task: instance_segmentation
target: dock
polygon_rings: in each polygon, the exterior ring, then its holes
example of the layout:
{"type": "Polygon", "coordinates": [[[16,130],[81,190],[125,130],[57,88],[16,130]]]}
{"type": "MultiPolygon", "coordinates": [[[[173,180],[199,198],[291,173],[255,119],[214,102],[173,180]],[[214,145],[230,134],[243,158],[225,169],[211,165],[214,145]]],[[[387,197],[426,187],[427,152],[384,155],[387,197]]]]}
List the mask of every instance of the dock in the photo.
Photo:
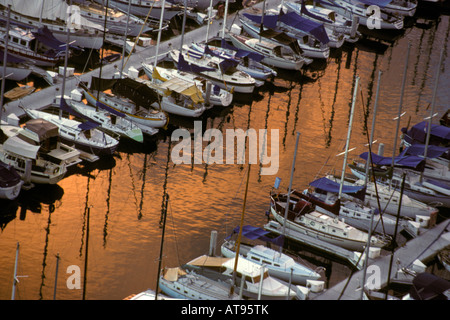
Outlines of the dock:
{"type": "MultiPolygon", "coordinates": [[[[376,270],[380,288],[387,287],[389,278],[391,282],[410,282],[413,278],[402,270],[407,269],[414,271],[414,265],[419,261],[425,264],[434,258],[438,252],[450,244],[450,221],[446,220],[437,225],[415,238],[407,242],[406,244],[395,251],[392,260],[394,265],[391,269],[390,277],[388,277],[391,259],[391,255],[382,256],[374,260],[369,260],[368,264],[372,270],[376,270]]],[[[363,271],[361,270],[356,272],[348,279],[342,281],[334,286],[315,296],[313,300],[359,300],[361,297],[361,281],[363,277],[363,271]]],[[[366,287],[369,282],[369,277],[375,275],[375,273],[366,272],[366,287]]]]}

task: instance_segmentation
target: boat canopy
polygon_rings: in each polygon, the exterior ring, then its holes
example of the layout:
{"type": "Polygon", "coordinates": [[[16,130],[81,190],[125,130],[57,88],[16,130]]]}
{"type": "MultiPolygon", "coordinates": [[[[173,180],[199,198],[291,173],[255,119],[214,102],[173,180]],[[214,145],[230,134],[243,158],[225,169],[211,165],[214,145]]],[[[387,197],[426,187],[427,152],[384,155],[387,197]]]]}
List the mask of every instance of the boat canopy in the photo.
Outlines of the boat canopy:
{"type": "Polygon", "coordinates": [[[28,143],[23,140],[17,136],[15,136],[8,138],[3,144],[3,149],[8,152],[32,159],[36,159],[37,158],[37,154],[40,148],[40,145],[36,146],[28,143]]]}
{"type": "Polygon", "coordinates": [[[326,44],[330,41],[327,34],[323,24],[312,21],[299,15],[295,12],[284,13],[281,11],[279,15],[256,15],[245,13],[244,12],[244,16],[250,20],[258,24],[261,24],[261,20],[265,27],[272,29],[276,29],[278,26],[278,21],[283,23],[306,33],[309,33],[318,39],[322,43],[326,44]]]}
{"type": "MultiPolygon", "coordinates": [[[[271,233],[270,232],[258,227],[256,227],[249,225],[244,225],[242,231],[242,236],[243,236],[251,240],[257,240],[257,239],[271,242],[277,245],[282,245],[283,243],[283,239],[284,237],[282,235],[275,238],[271,238],[266,236],[271,233]]],[[[230,239],[234,234],[238,234],[240,230],[239,226],[233,229],[232,233],[225,239],[230,239]]]]}
{"type": "MultiPolygon", "coordinates": [[[[424,144],[426,141],[427,133],[429,122],[427,121],[423,121],[413,126],[408,131],[408,128],[402,128],[401,131],[406,134],[405,139],[409,142],[412,144],[415,143],[420,143],[424,144]],[[408,138],[412,140],[408,141],[408,138]]],[[[445,146],[449,144],[450,138],[450,128],[442,125],[435,124],[431,124],[430,137],[429,144],[437,145],[441,144],[445,146]]]]}
{"type": "Polygon", "coordinates": [[[203,103],[204,101],[203,96],[201,92],[198,87],[194,84],[175,77],[160,84],[161,88],[169,91],[169,95],[172,91],[191,98],[194,103],[203,103]]]}
{"type": "Polygon", "coordinates": [[[42,119],[31,119],[25,123],[25,128],[37,134],[38,138],[40,143],[44,140],[54,137],[58,137],[59,135],[59,127],[54,124],[46,120],[42,119]]]}
{"type": "MultiPolygon", "coordinates": [[[[40,42],[45,45],[57,51],[65,51],[66,49],[66,43],[63,42],[55,38],[53,34],[48,28],[48,27],[44,25],[44,26],[40,28],[35,31],[32,31],[33,36],[40,42]]],[[[79,49],[81,48],[71,45],[68,47],[73,48],[79,49]]]]}
{"type": "Polygon", "coordinates": [[[201,257],[196,258],[188,263],[188,264],[193,266],[214,267],[220,267],[227,261],[231,259],[232,258],[218,257],[205,255],[199,256],[201,257]]]}
{"type": "MultiPolygon", "coordinates": [[[[339,193],[340,187],[340,183],[336,182],[325,177],[322,177],[310,183],[309,185],[317,189],[323,190],[323,191],[335,193],[339,193]]],[[[357,186],[343,185],[342,188],[342,192],[348,194],[356,194],[360,192],[366,188],[363,186],[357,186]]]]}
{"type": "MultiPolygon", "coordinates": [[[[444,147],[432,145],[428,145],[427,148],[427,158],[435,158],[443,156],[446,153],[450,151],[450,147],[444,147]]],[[[425,152],[425,147],[427,147],[423,144],[413,144],[402,151],[400,155],[408,155],[423,156],[425,152]]]]}
{"type": "Polygon", "coordinates": [[[182,53],[180,51],[178,62],[177,64],[178,70],[183,71],[195,73],[198,73],[211,71],[215,71],[217,69],[212,68],[204,67],[189,63],[185,60],[182,53]]]}
{"type": "MultiPolygon", "coordinates": [[[[408,155],[404,156],[400,155],[394,158],[394,165],[399,166],[412,168],[416,169],[420,169],[424,164],[424,158],[422,157],[412,155],[408,156],[408,155]]],[[[371,158],[372,163],[381,166],[390,166],[392,163],[392,157],[385,157],[372,153],[371,158]]],[[[360,154],[360,158],[361,158],[367,161],[368,157],[368,152],[363,152],[365,153],[360,154]]]]}

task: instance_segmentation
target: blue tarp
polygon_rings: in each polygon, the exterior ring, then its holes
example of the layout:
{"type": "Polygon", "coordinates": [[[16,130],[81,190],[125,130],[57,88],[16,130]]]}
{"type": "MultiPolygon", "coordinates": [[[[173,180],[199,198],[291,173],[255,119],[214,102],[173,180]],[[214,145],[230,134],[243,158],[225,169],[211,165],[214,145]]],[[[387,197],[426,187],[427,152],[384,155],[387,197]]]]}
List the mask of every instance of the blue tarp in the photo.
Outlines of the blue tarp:
{"type": "Polygon", "coordinates": [[[210,68],[198,66],[190,63],[186,62],[183,56],[180,52],[178,62],[177,64],[178,70],[183,71],[191,72],[195,73],[199,73],[207,71],[212,71],[216,70],[214,68],[210,68]]]}
{"type": "MultiPolygon", "coordinates": [[[[340,185],[340,183],[331,180],[325,177],[322,177],[310,183],[309,185],[318,189],[328,192],[339,193],[340,185]]],[[[342,193],[350,194],[354,194],[359,192],[365,188],[364,186],[356,186],[344,185],[343,184],[342,193]]]]}
{"type": "MultiPolygon", "coordinates": [[[[425,144],[429,121],[423,121],[411,127],[408,131],[407,128],[402,128],[401,132],[406,133],[406,135],[412,140],[407,142],[412,143],[418,143],[425,144]]],[[[435,145],[442,144],[447,145],[450,141],[450,128],[442,125],[435,124],[431,124],[430,137],[430,143],[435,145]]]]}
{"type": "MultiPolygon", "coordinates": [[[[270,232],[258,227],[256,227],[249,225],[245,225],[242,229],[242,236],[243,236],[251,240],[255,240],[260,239],[258,240],[268,241],[278,245],[282,245],[284,237],[282,235],[275,238],[272,238],[266,237],[270,232]]],[[[238,225],[233,231],[230,236],[229,236],[225,239],[230,239],[234,234],[238,234],[240,230],[240,228],[238,225]]]]}
{"type": "Polygon", "coordinates": [[[367,5],[375,5],[381,7],[385,7],[393,1],[391,0],[357,0],[360,2],[367,5]]]}
{"type": "MultiPolygon", "coordinates": [[[[443,147],[431,145],[428,145],[427,150],[427,158],[435,158],[439,157],[443,155],[447,152],[450,151],[450,147],[443,147]]],[[[401,153],[400,155],[408,155],[423,156],[425,151],[425,145],[423,144],[414,144],[409,147],[404,149],[401,153]]]]}
{"type": "Polygon", "coordinates": [[[280,14],[279,21],[300,30],[311,34],[318,39],[322,43],[326,44],[330,41],[327,34],[323,24],[318,23],[310,20],[301,16],[294,12],[290,12],[285,14],[280,14]]]}
{"type": "Polygon", "coordinates": [[[326,44],[330,41],[327,34],[323,24],[318,23],[310,20],[301,16],[294,12],[287,13],[283,13],[278,15],[252,15],[244,12],[244,16],[250,20],[260,25],[262,20],[264,26],[271,29],[278,29],[278,21],[286,24],[305,33],[309,33],[318,39],[322,43],[326,44]]]}
{"type": "MultiPolygon", "coordinates": [[[[394,165],[412,168],[418,168],[424,162],[424,158],[422,157],[412,155],[410,156],[403,156],[402,155],[394,157],[394,165]]],[[[371,158],[372,163],[376,165],[383,166],[390,166],[392,163],[392,157],[383,157],[376,154],[372,153],[371,158]]],[[[365,153],[360,154],[360,158],[361,158],[367,161],[368,156],[368,152],[363,152],[365,153]]]]}

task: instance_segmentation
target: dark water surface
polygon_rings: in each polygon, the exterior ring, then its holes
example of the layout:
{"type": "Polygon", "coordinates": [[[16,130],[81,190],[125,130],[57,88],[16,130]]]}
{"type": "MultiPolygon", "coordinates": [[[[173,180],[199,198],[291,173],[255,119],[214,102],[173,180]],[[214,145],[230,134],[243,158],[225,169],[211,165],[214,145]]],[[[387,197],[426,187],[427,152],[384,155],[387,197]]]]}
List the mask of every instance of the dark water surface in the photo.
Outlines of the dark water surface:
{"type": "MultiPolygon", "coordinates": [[[[237,164],[191,164],[174,165],[170,159],[170,150],[176,143],[170,143],[170,134],[139,147],[123,143],[116,156],[85,168],[76,169],[56,186],[42,186],[23,194],[16,202],[2,202],[3,219],[0,235],[0,299],[11,299],[16,247],[20,242],[18,273],[20,282],[17,286],[16,300],[53,300],[57,261],[56,254],[60,256],[56,299],[80,300],[83,296],[82,289],[68,289],[66,281],[72,273],[67,273],[69,266],[79,266],[83,279],[86,256],[86,237],[88,233],[87,273],[85,298],[115,300],[150,288],[155,289],[162,230],[160,226],[164,191],[170,194],[164,248],[163,266],[174,267],[208,252],[211,231],[218,230],[219,242],[240,222],[247,166],[237,164]],[[88,211],[90,218],[87,230],[88,211]]],[[[375,130],[376,149],[379,143],[385,143],[385,155],[390,156],[397,136],[395,118],[398,113],[402,80],[408,43],[411,45],[402,110],[407,113],[401,118],[401,127],[419,122],[430,114],[430,108],[441,49],[444,48],[444,61],[442,65],[435,110],[440,116],[448,107],[450,82],[448,44],[450,28],[449,16],[442,15],[428,25],[412,26],[391,45],[373,45],[362,41],[354,48],[337,51],[327,62],[304,75],[283,72],[271,83],[265,85],[245,103],[237,103],[231,108],[210,110],[201,120],[203,129],[216,128],[223,132],[227,129],[279,129],[279,169],[276,175],[261,175],[259,165],[252,165],[244,223],[262,227],[267,220],[268,196],[276,177],[282,178],[281,191],[288,187],[296,136],[296,132],[301,132],[293,185],[297,189],[304,189],[311,180],[330,172],[342,171],[343,156],[335,156],[344,150],[355,77],[360,76],[360,85],[352,129],[350,161],[366,150],[367,136],[364,131],[371,128],[378,72],[382,72],[375,130]]],[[[350,269],[344,265],[304,251],[302,261],[311,266],[327,267],[326,282],[327,288],[350,275],[350,269]]],[[[174,123],[193,131],[193,120],[172,119],[174,123]]],[[[273,144],[269,137],[267,142],[270,154],[273,144]]]]}

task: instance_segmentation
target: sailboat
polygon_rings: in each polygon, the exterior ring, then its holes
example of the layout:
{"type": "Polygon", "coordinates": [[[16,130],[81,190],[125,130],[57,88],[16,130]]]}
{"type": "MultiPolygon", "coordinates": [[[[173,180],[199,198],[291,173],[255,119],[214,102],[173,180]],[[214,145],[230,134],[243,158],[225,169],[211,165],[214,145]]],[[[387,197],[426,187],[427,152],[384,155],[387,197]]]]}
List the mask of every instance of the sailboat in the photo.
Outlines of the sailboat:
{"type": "MultiPolygon", "coordinates": [[[[390,1],[373,1],[363,0],[359,1],[343,0],[314,0],[323,6],[330,9],[334,10],[338,13],[350,19],[354,16],[358,16],[360,25],[368,26],[368,21],[369,17],[378,25],[380,29],[389,30],[399,30],[403,28],[404,24],[404,20],[403,16],[397,16],[381,12],[379,17],[372,17],[367,9],[368,4],[365,3],[371,2],[371,4],[379,5],[381,6],[387,2],[392,2],[390,1]]],[[[371,23],[373,21],[369,21],[371,23]]]]}
{"type": "Polygon", "coordinates": [[[107,134],[98,130],[98,124],[90,122],[83,122],[63,117],[43,111],[30,109],[22,107],[29,117],[35,119],[44,119],[56,125],[59,129],[59,134],[63,142],[85,152],[99,156],[108,156],[113,154],[118,147],[119,141],[107,134]]]}
{"type": "MultiPolygon", "coordinates": [[[[296,261],[290,256],[286,254],[268,247],[261,244],[253,245],[241,242],[240,245],[240,259],[245,259],[264,265],[268,270],[269,275],[289,283],[296,284],[305,285],[308,280],[319,280],[322,276],[315,270],[313,270],[296,261]]],[[[260,240],[269,242],[278,245],[283,245],[279,243],[282,238],[281,236],[273,239],[267,236],[270,232],[260,228],[249,225],[243,226],[242,236],[252,240],[260,240]]],[[[230,235],[226,238],[221,246],[221,252],[224,257],[231,258],[235,257],[237,242],[231,238],[240,232],[237,226],[230,235]]]]}
{"type": "MultiPolygon", "coordinates": [[[[66,33],[70,31],[70,36],[75,45],[82,48],[95,49],[100,49],[103,44],[103,39],[102,35],[103,27],[99,25],[87,20],[80,15],[79,7],[75,6],[69,6],[65,1],[59,0],[36,0],[31,2],[26,0],[14,0],[11,15],[11,23],[22,26],[27,29],[33,29],[37,30],[46,27],[53,35],[57,40],[65,42],[66,38],[66,33]]],[[[1,8],[0,13],[0,17],[3,21],[7,19],[7,10],[1,8]]],[[[6,8],[11,1],[9,0],[1,0],[0,5],[6,8]]]]}
{"type": "Polygon", "coordinates": [[[164,112],[151,106],[153,102],[157,101],[157,96],[155,92],[143,86],[129,78],[112,80],[108,79],[101,79],[92,77],[90,88],[81,82],[79,84],[81,91],[88,102],[93,106],[97,106],[113,112],[120,112],[125,114],[126,118],[138,125],[142,132],[151,136],[157,133],[157,128],[162,128],[166,126],[168,122],[168,117],[164,112]],[[112,81],[113,85],[112,92],[108,93],[102,91],[102,82],[109,82],[112,81]]]}
{"type": "MultiPolygon", "coordinates": [[[[368,237],[367,233],[351,226],[339,219],[334,219],[327,215],[317,211],[311,203],[299,197],[290,196],[289,206],[287,203],[287,194],[273,194],[271,197],[271,205],[270,212],[277,221],[286,228],[308,235],[352,251],[363,251],[367,243],[368,237]],[[289,209],[286,220],[283,214],[287,207],[289,209]]],[[[370,239],[371,246],[382,248],[389,243],[384,238],[372,235],[370,239]]]]}
{"type": "Polygon", "coordinates": [[[364,186],[346,186],[340,191],[340,183],[330,180],[326,177],[322,177],[310,183],[310,187],[302,192],[293,191],[293,195],[300,197],[310,202],[315,205],[315,209],[320,212],[328,215],[333,218],[342,219],[348,224],[358,229],[365,231],[369,231],[372,220],[374,225],[373,231],[379,234],[392,236],[396,230],[401,231],[401,226],[396,229],[397,222],[394,218],[384,215],[380,211],[374,207],[365,205],[363,200],[364,198],[364,186]],[[343,194],[348,194],[353,195],[344,198],[339,196],[340,192],[343,194]],[[361,199],[359,198],[362,193],[361,199]]]}
{"type": "Polygon", "coordinates": [[[346,42],[353,43],[357,42],[362,34],[358,31],[359,21],[355,19],[348,19],[333,10],[314,5],[306,5],[303,0],[300,2],[283,2],[284,5],[283,10],[286,12],[293,11],[303,16],[312,20],[323,24],[331,40],[333,39],[329,33],[341,36],[346,42]]]}
{"type": "Polygon", "coordinates": [[[105,19],[105,13],[107,16],[106,27],[109,33],[120,35],[125,35],[135,37],[153,30],[153,28],[146,24],[145,21],[138,17],[117,9],[103,6],[92,2],[87,2],[82,0],[80,1],[76,1],[79,5],[81,16],[94,23],[102,25],[105,19]]]}
{"type": "Polygon", "coordinates": [[[203,98],[205,102],[205,106],[209,104],[217,106],[227,107],[233,102],[233,93],[217,86],[213,86],[203,78],[194,74],[182,71],[176,69],[157,66],[156,68],[151,64],[143,62],[142,66],[145,73],[149,79],[161,83],[174,78],[178,78],[196,85],[202,93],[203,98]]]}
{"type": "Polygon", "coordinates": [[[165,268],[163,274],[159,279],[159,285],[162,291],[171,297],[175,298],[193,300],[240,300],[238,295],[234,293],[230,295],[230,285],[225,283],[213,280],[205,276],[203,276],[194,272],[188,272],[180,267],[176,267],[174,268],[165,268]]]}
{"type": "Polygon", "coordinates": [[[234,92],[243,93],[252,93],[257,85],[256,80],[246,73],[238,70],[236,68],[238,61],[231,59],[225,59],[214,56],[205,55],[184,45],[182,51],[174,49],[169,52],[169,55],[176,65],[179,70],[181,70],[194,73],[203,77],[225,90],[230,90],[234,87],[234,92]]]}
{"type": "Polygon", "coordinates": [[[241,49],[255,52],[264,56],[264,57],[261,61],[264,63],[274,67],[290,70],[301,70],[305,63],[305,60],[301,56],[296,54],[288,47],[263,40],[247,37],[243,35],[229,34],[229,38],[236,47],[241,49]]]}
{"type": "MultiPolygon", "coordinates": [[[[330,52],[329,39],[323,25],[308,20],[298,15],[294,12],[284,13],[281,10],[280,13],[268,14],[255,14],[245,13],[239,17],[240,22],[244,30],[252,37],[257,38],[271,32],[286,34],[288,37],[296,39],[298,45],[301,49],[304,56],[315,59],[328,59],[330,52]]],[[[265,36],[266,38],[271,36],[265,36]]]]}
{"type": "Polygon", "coordinates": [[[241,257],[223,258],[212,257],[203,255],[190,261],[183,266],[186,270],[190,270],[214,280],[226,283],[231,283],[234,269],[238,275],[236,279],[236,291],[242,287],[242,296],[247,299],[270,300],[286,300],[299,299],[304,300],[301,294],[302,291],[300,286],[289,285],[270,275],[266,266],[241,257]],[[298,290],[300,292],[298,297],[297,295],[298,290]]]}
{"type": "MultiPolygon", "coordinates": [[[[121,138],[126,138],[141,143],[144,141],[143,133],[140,127],[126,118],[125,114],[119,112],[115,112],[111,108],[109,112],[103,109],[92,107],[87,105],[81,101],[77,101],[73,99],[68,99],[67,103],[69,104],[66,111],[74,115],[95,123],[100,123],[99,129],[104,131],[112,136],[116,135],[121,138]]],[[[158,132],[156,128],[154,132],[158,132]]]]}

